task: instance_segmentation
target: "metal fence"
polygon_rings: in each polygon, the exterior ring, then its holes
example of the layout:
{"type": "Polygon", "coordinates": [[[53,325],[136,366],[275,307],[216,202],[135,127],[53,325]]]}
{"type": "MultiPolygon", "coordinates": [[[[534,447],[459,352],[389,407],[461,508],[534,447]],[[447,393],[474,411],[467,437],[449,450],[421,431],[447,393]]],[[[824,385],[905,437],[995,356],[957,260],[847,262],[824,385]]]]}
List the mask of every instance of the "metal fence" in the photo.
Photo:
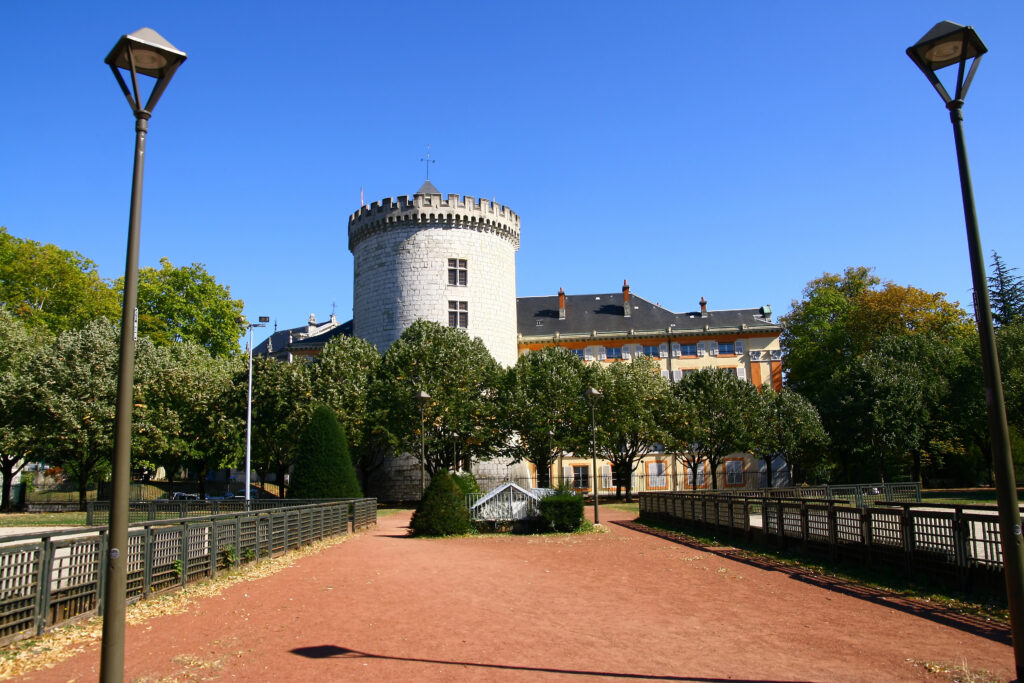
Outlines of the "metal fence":
{"type": "MultiPolygon", "coordinates": [[[[130,602],[214,576],[219,571],[280,554],[325,538],[372,526],[376,521],[376,499],[357,499],[197,517],[186,517],[130,524],[127,554],[127,597],[130,602]]],[[[2,538],[0,548],[0,644],[39,633],[51,627],[102,611],[109,537],[106,528],[83,528],[74,530],[2,538]]]]}
{"type": "MultiPolygon", "coordinates": [[[[253,511],[275,510],[283,508],[323,503],[363,500],[365,499],[259,499],[251,500],[247,503],[242,498],[229,500],[211,500],[145,501],[129,502],[129,522],[148,521],[215,515],[226,513],[253,511]]],[[[109,524],[110,501],[92,501],[86,505],[86,525],[109,524]]]]}
{"type": "Polygon", "coordinates": [[[706,493],[744,497],[762,497],[780,499],[817,500],[843,502],[861,507],[882,502],[922,502],[922,490],[920,482],[899,482],[897,483],[883,483],[848,485],[830,485],[795,487],[729,490],[719,490],[706,493]]]}
{"type": "Polygon", "coordinates": [[[465,495],[466,504],[474,521],[507,521],[522,520],[541,517],[540,499],[555,493],[555,489],[533,489],[528,492],[518,487],[509,487],[485,493],[471,493],[465,495]]]}
{"type": "Polygon", "coordinates": [[[641,519],[669,523],[680,527],[725,532],[773,547],[793,547],[841,561],[850,561],[877,568],[893,570],[911,577],[926,576],[959,590],[974,590],[997,593],[1004,588],[998,516],[993,506],[904,503],[878,503],[870,507],[854,507],[842,502],[675,492],[638,494],[641,519]]]}

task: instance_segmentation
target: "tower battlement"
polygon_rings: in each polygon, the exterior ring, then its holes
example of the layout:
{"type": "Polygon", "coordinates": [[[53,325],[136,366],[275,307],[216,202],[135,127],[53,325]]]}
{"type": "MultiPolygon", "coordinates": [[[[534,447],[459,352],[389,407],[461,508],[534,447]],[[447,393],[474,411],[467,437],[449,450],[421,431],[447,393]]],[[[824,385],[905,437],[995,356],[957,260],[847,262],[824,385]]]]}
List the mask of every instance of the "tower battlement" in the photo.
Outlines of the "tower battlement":
{"type": "Polygon", "coordinates": [[[419,225],[449,228],[460,228],[492,233],[509,241],[518,249],[520,232],[520,220],[518,215],[506,206],[486,199],[450,194],[444,198],[439,194],[415,194],[383,199],[362,207],[350,216],[348,224],[349,244],[350,251],[369,236],[394,228],[419,225]]]}

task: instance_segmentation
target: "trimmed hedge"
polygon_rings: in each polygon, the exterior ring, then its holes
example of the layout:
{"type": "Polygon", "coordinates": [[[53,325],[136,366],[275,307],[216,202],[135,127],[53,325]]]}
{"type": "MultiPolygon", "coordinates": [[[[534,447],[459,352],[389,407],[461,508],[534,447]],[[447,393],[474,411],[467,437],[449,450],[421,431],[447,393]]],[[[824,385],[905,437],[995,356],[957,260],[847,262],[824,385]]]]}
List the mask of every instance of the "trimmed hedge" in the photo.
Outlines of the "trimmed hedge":
{"type": "Polygon", "coordinates": [[[445,470],[434,475],[424,494],[423,498],[413,515],[410,525],[413,535],[442,536],[464,534],[472,530],[472,524],[464,494],[451,475],[445,470]]]}
{"type": "Polygon", "coordinates": [[[582,497],[573,493],[558,493],[541,499],[539,507],[545,526],[550,530],[561,532],[573,532],[582,526],[584,518],[584,501],[582,497]]]}
{"type": "Polygon", "coordinates": [[[362,498],[362,492],[349,453],[346,435],[333,410],[326,406],[318,406],[301,438],[288,493],[289,498],[362,498]]]}

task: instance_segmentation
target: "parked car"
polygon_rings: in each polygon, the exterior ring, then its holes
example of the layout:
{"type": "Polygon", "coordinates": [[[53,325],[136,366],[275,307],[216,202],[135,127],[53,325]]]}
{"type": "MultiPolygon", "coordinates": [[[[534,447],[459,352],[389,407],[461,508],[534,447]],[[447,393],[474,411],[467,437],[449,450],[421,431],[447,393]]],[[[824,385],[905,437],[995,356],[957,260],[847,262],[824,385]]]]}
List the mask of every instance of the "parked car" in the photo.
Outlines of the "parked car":
{"type": "MultiPolygon", "coordinates": [[[[223,500],[243,500],[245,497],[243,491],[235,492],[228,491],[220,498],[223,500]]],[[[260,499],[264,495],[262,490],[254,488],[250,488],[250,500],[260,499]]]]}
{"type": "Polygon", "coordinates": [[[179,492],[175,492],[171,494],[169,499],[173,501],[188,500],[199,500],[200,498],[199,494],[191,493],[179,492]]]}

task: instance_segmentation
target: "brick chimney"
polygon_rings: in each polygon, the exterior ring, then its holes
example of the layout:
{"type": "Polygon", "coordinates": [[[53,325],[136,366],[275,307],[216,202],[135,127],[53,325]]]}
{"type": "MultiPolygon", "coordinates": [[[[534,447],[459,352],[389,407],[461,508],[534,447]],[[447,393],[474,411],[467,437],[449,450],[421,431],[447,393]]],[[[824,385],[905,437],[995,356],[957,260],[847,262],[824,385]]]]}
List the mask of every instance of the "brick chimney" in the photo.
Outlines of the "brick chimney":
{"type": "Polygon", "coordinates": [[[560,287],[558,296],[559,304],[559,319],[563,321],[566,317],[565,295],[564,289],[560,287]]]}
{"type": "Polygon", "coordinates": [[[707,311],[707,302],[703,295],[699,303],[700,303],[700,310],[702,318],[706,318],[708,314],[707,311]]]}
{"type": "Polygon", "coordinates": [[[624,283],[622,289],[623,295],[623,299],[624,317],[631,317],[630,291],[628,283],[624,278],[624,283]]]}

